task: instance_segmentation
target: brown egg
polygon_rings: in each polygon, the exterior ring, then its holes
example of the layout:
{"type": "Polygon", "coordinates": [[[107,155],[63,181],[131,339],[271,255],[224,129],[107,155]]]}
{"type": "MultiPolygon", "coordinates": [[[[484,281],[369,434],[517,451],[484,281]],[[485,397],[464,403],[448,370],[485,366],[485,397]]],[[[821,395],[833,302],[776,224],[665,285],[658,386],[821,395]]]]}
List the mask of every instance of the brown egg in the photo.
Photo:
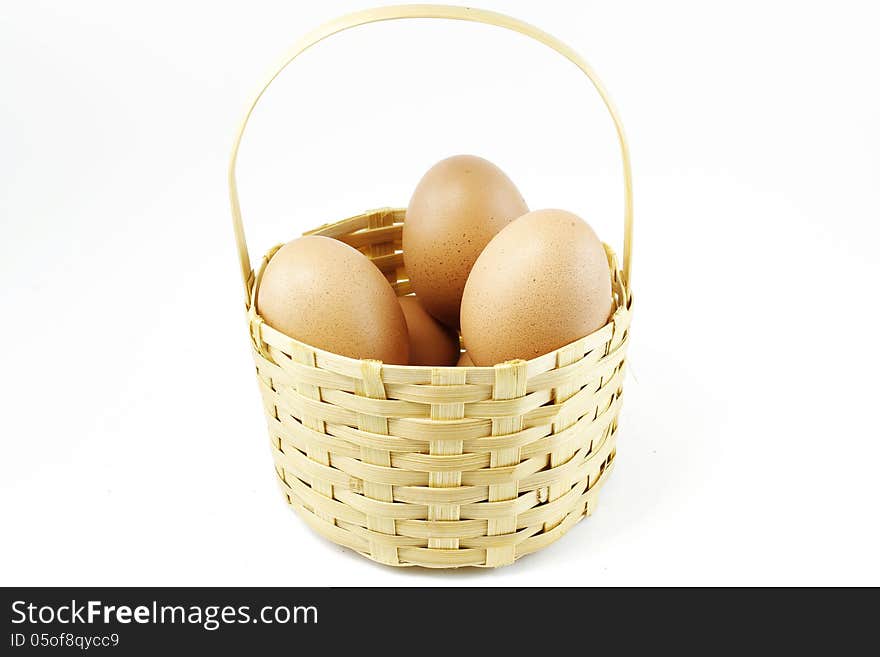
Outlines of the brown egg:
{"type": "Polygon", "coordinates": [[[352,247],[337,240],[321,236],[307,236],[289,242],[276,252],[265,269],[257,295],[257,311],[270,326],[295,339],[323,350],[357,359],[375,359],[391,364],[407,364],[409,351],[406,322],[394,291],[377,267],[364,255],[352,247]]]}
{"type": "Polygon", "coordinates": [[[530,212],[508,225],[488,244],[475,263],[464,292],[461,311],[462,336],[472,360],[477,366],[488,366],[514,359],[531,359],[564,346],[601,328],[607,321],[612,308],[611,278],[606,254],[602,244],[591,227],[574,214],[561,210],[548,209],[530,212]]]}
{"type": "Polygon", "coordinates": [[[470,155],[458,155],[441,161],[432,167],[418,183],[408,206],[402,237],[405,263],[413,288],[426,310],[449,327],[458,327],[462,294],[471,268],[486,244],[507,224],[528,211],[525,201],[513,183],[498,167],[484,159],[470,155]]]}
{"type": "Polygon", "coordinates": [[[474,365],[467,351],[460,352],[460,355],[457,364],[458,367],[473,367],[474,365]]]}
{"type": "Polygon", "coordinates": [[[458,333],[441,324],[424,309],[415,296],[405,296],[398,299],[406,320],[409,337],[409,364],[425,366],[453,366],[460,354],[458,333]]]}

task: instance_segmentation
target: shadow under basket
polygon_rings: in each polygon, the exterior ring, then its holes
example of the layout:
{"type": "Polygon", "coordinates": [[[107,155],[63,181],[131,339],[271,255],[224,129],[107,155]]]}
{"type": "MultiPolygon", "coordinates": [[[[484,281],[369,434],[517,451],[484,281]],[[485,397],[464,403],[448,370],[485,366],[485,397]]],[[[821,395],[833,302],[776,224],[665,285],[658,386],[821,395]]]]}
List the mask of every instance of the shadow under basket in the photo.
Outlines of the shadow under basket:
{"type": "MultiPolygon", "coordinates": [[[[263,396],[277,478],[288,502],[312,528],[330,540],[385,564],[434,567],[501,566],[550,544],[596,507],[598,492],[613,466],[631,305],[612,250],[607,245],[615,307],[611,320],[601,329],[558,350],[529,361],[511,361],[491,367],[427,367],[384,365],[377,361],[363,361],[325,352],[294,340],[264,324],[252,302],[248,312],[259,384],[263,396]]],[[[336,238],[365,252],[390,280],[399,296],[410,292],[400,247],[404,210],[377,210],[309,233],[336,238]]],[[[255,299],[262,273],[278,246],[263,259],[250,299],[255,299]]]]}
{"type": "MultiPolygon", "coordinates": [[[[595,508],[599,491],[613,467],[632,302],[629,286],[632,237],[632,183],[628,150],[620,120],[605,90],[584,60],[562,42],[534,27],[507,16],[483,10],[435,5],[405,5],[357,12],[328,23],[302,38],[269,77],[249,106],[234,143],[229,170],[230,199],[251,337],[278,482],[289,504],[318,534],[386,565],[435,567],[504,566],[557,540],[595,508]],[[330,35],[359,25],[400,18],[437,18],[480,22],[519,32],[557,50],[589,78],[611,115],[621,147],[625,198],[623,268],[607,245],[615,310],[605,327],[555,351],[528,361],[510,361],[491,367],[431,367],[390,365],[328,353],[285,336],[264,323],[254,305],[265,266],[279,247],[268,252],[256,274],[251,270],[234,172],[241,138],[254,107],[273,80],[298,55],[330,35]]],[[[385,208],[326,225],[309,233],[339,239],[369,256],[400,295],[411,293],[401,249],[405,210],[385,208]]]]}

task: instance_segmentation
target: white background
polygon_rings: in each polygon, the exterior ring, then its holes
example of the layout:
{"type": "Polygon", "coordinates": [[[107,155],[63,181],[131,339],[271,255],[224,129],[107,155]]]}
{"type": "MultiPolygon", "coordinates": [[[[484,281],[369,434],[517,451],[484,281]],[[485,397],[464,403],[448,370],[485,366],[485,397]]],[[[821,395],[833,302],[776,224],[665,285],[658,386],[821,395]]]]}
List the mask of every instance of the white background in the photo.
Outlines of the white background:
{"type": "MultiPolygon", "coordinates": [[[[246,331],[225,183],[227,155],[244,105],[270,67],[301,33],[363,2],[54,2],[6,0],[0,5],[0,308],[0,441],[0,584],[332,585],[880,584],[877,306],[880,166],[877,12],[870,2],[478,2],[538,25],[576,47],[599,72],[620,110],[632,147],[636,198],[635,315],[616,469],[594,514],[550,548],[498,571],[432,572],[383,568],[317,537],[287,508],[276,488],[246,331]]],[[[536,43],[492,27],[437,21],[409,21],[363,27],[325,42],[299,59],[266,95],[245,138],[240,160],[242,204],[254,256],[302,231],[376,206],[405,205],[421,173],[436,160],[460,151],[483,155],[505,168],[533,208],[558,206],[580,213],[610,243],[620,245],[621,181],[613,129],[595,94],[574,67],[536,43]]]]}

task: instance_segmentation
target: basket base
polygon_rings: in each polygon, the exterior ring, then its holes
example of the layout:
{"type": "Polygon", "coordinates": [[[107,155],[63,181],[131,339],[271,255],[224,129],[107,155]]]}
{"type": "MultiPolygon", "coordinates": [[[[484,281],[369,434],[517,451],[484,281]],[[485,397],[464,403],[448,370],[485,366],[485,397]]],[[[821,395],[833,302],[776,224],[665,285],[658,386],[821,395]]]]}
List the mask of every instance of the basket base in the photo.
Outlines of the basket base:
{"type": "MultiPolygon", "coordinates": [[[[397,559],[377,559],[376,552],[365,549],[368,530],[337,519],[334,524],[323,519],[296,494],[295,488],[288,485],[281,473],[276,470],[281,491],[289,505],[315,532],[334,543],[347,548],[372,561],[397,568],[417,567],[435,569],[474,567],[479,568],[494,568],[509,564],[528,554],[535,552],[557,541],[584,517],[592,515],[598,503],[598,493],[613,469],[616,452],[612,449],[600,470],[598,476],[588,487],[586,480],[574,488],[572,492],[581,490],[569,512],[554,526],[548,530],[542,525],[524,528],[514,534],[516,541],[513,560],[506,563],[492,564],[487,563],[487,547],[436,548],[427,546],[427,540],[417,540],[402,536],[388,536],[387,540],[397,544],[393,552],[397,559]]],[[[609,443],[615,442],[613,434],[609,443]]]]}

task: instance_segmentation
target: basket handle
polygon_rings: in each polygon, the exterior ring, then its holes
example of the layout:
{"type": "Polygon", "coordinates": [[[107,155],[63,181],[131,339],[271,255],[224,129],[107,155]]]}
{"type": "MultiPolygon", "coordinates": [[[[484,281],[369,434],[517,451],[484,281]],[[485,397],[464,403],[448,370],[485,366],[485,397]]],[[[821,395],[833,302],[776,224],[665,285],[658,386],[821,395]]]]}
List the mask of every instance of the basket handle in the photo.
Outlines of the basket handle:
{"type": "Polygon", "coordinates": [[[628,147],[620,118],[610,98],[596,75],[584,59],[568,46],[551,35],[529,24],[496,12],[464,7],[426,4],[389,6],[354,12],[329,21],[299,39],[265,81],[248,106],[235,138],[228,168],[228,180],[234,231],[247,303],[250,295],[250,285],[253,275],[243,226],[236,180],[236,161],[245,128],[256,105],[268,87],[295,58],[314,45],[328,37],[351,28],[371,23],[406,18],[427,18],[461,20],[497,26],[523,34],[555,50],[577,66],[590,80],[604,103],[614,123],[621,149],[624,183],[624,237],[623,282],[629,286],[632,250],[633,208],[631,167],[628,147]]]}

